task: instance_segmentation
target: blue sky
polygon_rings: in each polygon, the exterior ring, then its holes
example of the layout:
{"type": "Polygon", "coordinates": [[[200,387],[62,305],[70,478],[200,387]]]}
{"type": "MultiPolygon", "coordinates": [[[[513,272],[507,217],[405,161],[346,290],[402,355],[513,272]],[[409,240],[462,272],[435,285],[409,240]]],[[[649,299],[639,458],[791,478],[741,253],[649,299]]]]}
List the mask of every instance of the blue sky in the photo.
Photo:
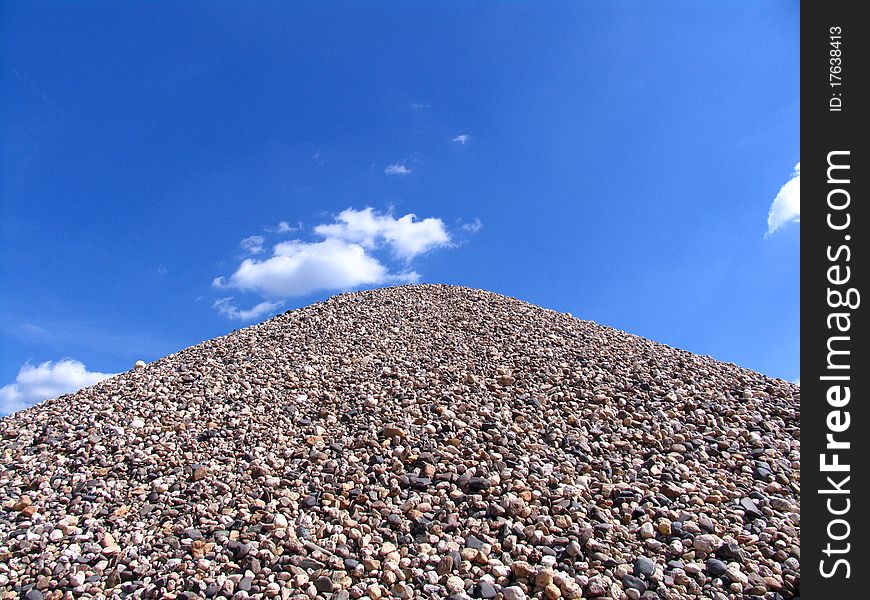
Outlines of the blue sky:
{"type": "Polygon", "coordinates": [[[785,379],[799,378],[799,176],[799,38],[799,5],[794,2],[419,3],[3,2],[0,6],[0,373],[2,412],[160,356],[341,291],[409,281],[454,283],[496,291],[785,379]]]}

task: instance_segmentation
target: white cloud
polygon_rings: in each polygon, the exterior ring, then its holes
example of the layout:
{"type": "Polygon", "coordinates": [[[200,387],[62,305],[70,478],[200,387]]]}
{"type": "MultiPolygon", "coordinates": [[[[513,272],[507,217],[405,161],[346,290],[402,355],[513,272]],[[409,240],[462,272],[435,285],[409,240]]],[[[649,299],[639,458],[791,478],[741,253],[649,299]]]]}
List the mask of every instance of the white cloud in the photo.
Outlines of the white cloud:
{"type": "Polygon", "coordinates": [[[263,236],[255,235],[244,238],[240,243],[240,246],[247,252],[251,254],[261,254],[264,250],[263,244],[265,240],[263,236]]]}
{"type": "Polygon", "coordinates": [[[374,257],[368,255],[362,246],[339,239],[330,238],[320,242],[310,243],[296,240],[279,243],[274,248],[273,256],[265,260],[245,259],[236,271],[227,279],[220,277],[214,280],[214,286],[220,288],[230,288],[245,292],[256,292],[268,298],[287,298],[301,296],[320,290],[345,290],[360,286],[393,282],[410,282],[418,280],[419,274],[412,272],[394,275],[374,257]]]}
{"type": "Polygon", "coordinates": [[[214,302],[213,307],[222,315],[235,320],[247,321],[255,319],[264,315],[270,313],[282,305],[282,302],[274,302],[264,301],[257,304],[249,309],[240,309],[234,305],[232,298],[223,298],[214,302]]]}
{"type": "Polygon", "coordinates": [[[277,226],[273,229],[267,229],[267,231],[273,231],[279,233],[286,233],[298,231],[302,229],[302,225],[301,220],[296,226],[292,226],[286,221],[280,221],[277,226]]]}
{"type": "MultiPolygon", "coordinates": [[[[211,305],[218,313],[231,319],[252,320],[270,312],[282,305],[284,299],[303,296],[319,291],[346,290],[373,285],[417,282],[421,276],[410,268],[410,263],[415,257],[440,247],[452,247],[451,237],[440,218],[431,217],[420,220],[412,213],[396,218],[390,213],[380,213],[369,207],[360,210],[349,208],[338,214],[333,221],[314,227],[314,233],[324,239],[319,241],[287,240],[274,245],[270,256],[247,256],[230,276],[214,278],[212,284],[216,288],[260,295],[262,301],[248,309],[238,308],[232,296],[219,299],[211,305]],[[387,256],[375,257],[376,252],[382,252],[387,256]]],[[[250,242],[250,246],[264,253],[263,240],[260,236],[251,236],[259,239],[250,242]]],[[[285,222],[280,222],[277,231],[284,232],[295,231],[285,222]]],[[[471,226],[475,231],[481,226],[478,218],[471,226]]]]}
{"type": "Polygon", "coordinates": [[[405,260],[409,260],[432,249],[450,245],[450,237],[440,218],[427,218],[418,221],[416,215],[409,213],[397,219],[390,214],[379,214],[369,207],[362,210],[349,208],[341,212],[334,223],[315,226],[315,232],[328,239],[336,239],[358,244],[367,249],[372,249],[384,244],[392,249],[395,256],[405,260]]]}
{"type": "Polygon", "coordinates": [[[114,375],[106,373],[88,371],[83,363],[70,359],[63,359],[57,362],[47,361],[35,366],[28,362],[21,367],[14,383],[3,386],[0,390],[0,414],[7,414],[27,407],[44,400],[57,397],[96,383],[114,375]]]}
{"type": "Polygon", "coordinates": [[[466,223],[461,225],[461,229],[468,232],[473,233],[480,231],[484,227],[480,219],[476,217],[472,223],[466,223]]]}
{"type": "Polygon", "coordinates": [[[800,222],[800,162],[794,168],[791,179],[782,186],[772,203],[769,211],[768,220],[768,226],[766,237],[771,235],[781,228],[791,222],[800,222]]]}
{"type": "Polygon", "coordinates": [[[459,143],[464,145],[465,144],[469,141],[470,137],[468,134],[461,134],[456,136],[450,141],[454,142],[459,143]]]}
{"type": "Polygon", "coordinates": [[[405,175],[409,174],[413,171],[403,164],[395,163],[397,164],[392,164],[386,167],[385,174],[392,175],[405,175]]]}

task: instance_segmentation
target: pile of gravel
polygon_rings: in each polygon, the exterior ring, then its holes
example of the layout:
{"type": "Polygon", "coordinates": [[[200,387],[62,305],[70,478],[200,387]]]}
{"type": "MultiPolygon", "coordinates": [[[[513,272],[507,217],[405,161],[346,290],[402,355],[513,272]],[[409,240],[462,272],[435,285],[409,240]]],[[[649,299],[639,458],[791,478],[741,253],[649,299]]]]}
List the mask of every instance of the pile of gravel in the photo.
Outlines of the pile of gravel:
{"type": "Polygon", "coordinates": [[[457,598],[792,598],[799,595],[799,388],[795,385],[492,293],[450,286],[417,285],[346,294],[185,350],[86,389],[11,415],[0,422],[0,589],[2,598],[457,598]]]}

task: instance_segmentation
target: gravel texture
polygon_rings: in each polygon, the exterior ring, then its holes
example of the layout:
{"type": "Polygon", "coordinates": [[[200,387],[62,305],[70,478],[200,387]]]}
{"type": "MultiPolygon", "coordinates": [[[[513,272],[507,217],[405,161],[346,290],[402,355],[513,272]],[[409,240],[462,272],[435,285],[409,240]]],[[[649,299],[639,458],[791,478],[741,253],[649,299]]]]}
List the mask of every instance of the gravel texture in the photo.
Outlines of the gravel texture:
{"type": "Polygon", "coordinates": [[[0,598],[446,598],[792,598],[799,595],[799,386],[488,292],[442,285],[413,285],[341,295],[182,351],[80,391],[11,415],[0,421],[0,598]]]}

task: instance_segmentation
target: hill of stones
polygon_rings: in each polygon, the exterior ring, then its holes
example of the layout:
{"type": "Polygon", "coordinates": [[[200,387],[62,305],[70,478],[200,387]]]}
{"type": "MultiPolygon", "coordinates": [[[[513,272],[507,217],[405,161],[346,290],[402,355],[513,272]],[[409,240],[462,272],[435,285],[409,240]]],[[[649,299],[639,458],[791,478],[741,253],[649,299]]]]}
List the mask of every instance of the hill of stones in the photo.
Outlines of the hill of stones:
{"type": "Polygon", "coordinates": [[[13,414],[0,421],[0,598],[234,598],[454,598],[570,598],[795,598],[800,588],[799,386],[486,291],[439,285],[414,285],[345,294],[187,349],[85,389],[13,414]]]}

